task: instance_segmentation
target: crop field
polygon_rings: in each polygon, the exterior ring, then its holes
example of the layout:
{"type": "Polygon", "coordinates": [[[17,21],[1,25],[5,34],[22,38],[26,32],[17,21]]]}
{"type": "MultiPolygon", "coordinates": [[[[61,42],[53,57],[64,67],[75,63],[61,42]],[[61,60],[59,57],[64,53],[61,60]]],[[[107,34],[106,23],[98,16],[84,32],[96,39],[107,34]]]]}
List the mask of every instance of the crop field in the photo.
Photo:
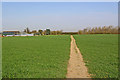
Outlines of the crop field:
{"type": "Polygon", "coordinates": [[[49,35],[51,36],[42,36],[24,37],[4,37],[2,40],[2,77],[5,78],[65,78],[67,71],[67,67],[70,51],[70,36],[68,35],[63,35],[65,36],[59,35],[54,35],[56,36],[49,35]]]}
{"type": "MultiPolygon", "coordinates": [[[[67,66],[70,54],[70,35],[50,35],[46,36],[42,36],[22,37],[6,37],[2,38],[2,77],[5,78],[65,78],[67,73],[67,66]]],[[[96,34],[90,35],[92,34],[88,35],[74,35],[77,45],[81,52],[83,56],[84,61],[92,78],[117,78],[118,72],[118,35],[114,34],[96,34]]]]}
{"type": "Polygon", "coordinates": [[[1,45],[2,41],[2,37],[0,37],[0,79],[2,79],[2,43],[1,45]]]}
{"type": "Polygon", "coordinates": [[[110,34],[95,34],[97,35],[93,34],[95,35],[74,35],[75,40],[77,45],[80,50],[87,67],[88,67],[88,71],[91,75],[91,77],[96,78],[117,78],[118,72],[118,35],[110,34]]]}

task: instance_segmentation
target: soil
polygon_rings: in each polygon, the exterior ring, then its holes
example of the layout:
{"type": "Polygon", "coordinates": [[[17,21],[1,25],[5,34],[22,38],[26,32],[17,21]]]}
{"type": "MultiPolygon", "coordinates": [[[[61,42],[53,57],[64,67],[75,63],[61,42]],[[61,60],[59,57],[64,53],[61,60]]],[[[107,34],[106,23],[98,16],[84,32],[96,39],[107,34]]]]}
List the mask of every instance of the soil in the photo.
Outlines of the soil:
{"type": "Polygon", "coordinates": [[[89,75],[87,67],[86,67],[84,62],[83,59],[83,58],[80,51],[77,46],[75,40],[71,34],[71,47],[70,51],[71,49],[70,54],[70,58],[68,64],[67,73],[66,77],[69,78],[90,78],[90,75],[89,75]]]}

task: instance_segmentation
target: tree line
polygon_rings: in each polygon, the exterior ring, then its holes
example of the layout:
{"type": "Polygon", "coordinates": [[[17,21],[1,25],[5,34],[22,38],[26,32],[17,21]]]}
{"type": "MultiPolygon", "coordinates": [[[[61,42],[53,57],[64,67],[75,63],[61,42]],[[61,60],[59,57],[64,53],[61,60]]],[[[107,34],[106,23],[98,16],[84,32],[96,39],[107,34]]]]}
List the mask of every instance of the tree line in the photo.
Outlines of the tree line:
{"type": "Polygon", "coordinates": [[[25,28],[23,32],[30,34],[33,33],[37,35],[61,35],[62,34],[62,30],[52,31],[50,29],[42,30],[41,29],[37,31],[38,30],[32,30],[31,32],[29,28],[26,28],[26,30],[25,28]]]}
{"type": "Polygon", "coordinates": [[[104,27],[96,27],[90,28],[86,28],[82,30],[80,30],[79,29],[78,34],[119,34],[120,33],[119,30],[120,32],[120,27],[106,26],[102,26],[104,27]]]}
{"type": "Polygon", "coordinates": [[[24,32],[29,34],[34,33],[36,35],[56,35],[69,34],[119,34],[120,32],[120,27],[106,26],[102,26],[104,27],[96,27],[90,28],[86,28],[82,30],[80,30],[77,32],[63,32],[62,30],[52,31],[50,29],[42,30],[41,29],[37,31],[38,30],[34,30],[30,31],[29,28],[24,29],[24,32]]]}

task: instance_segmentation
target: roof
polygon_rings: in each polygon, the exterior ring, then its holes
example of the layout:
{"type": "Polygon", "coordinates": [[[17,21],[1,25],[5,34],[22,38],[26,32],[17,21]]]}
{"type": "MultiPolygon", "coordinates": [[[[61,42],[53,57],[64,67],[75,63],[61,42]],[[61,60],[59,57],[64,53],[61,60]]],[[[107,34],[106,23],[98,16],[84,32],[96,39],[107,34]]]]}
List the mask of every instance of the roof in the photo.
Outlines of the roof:
{"type": "Polygon", "coordinates": [[[78,32],[62,32],[62,34],[78,34],[78,32]]]}
{"type": "Polygon", "coordinates": [[[18,31],[2,31],[5,32],[20,32],[18,31]]]}
{"type": "Polygon", "coordinates": [[[61,32],[64,34],[65,33],[69,33],[67,34],[72,33],[76,33],[77,34],[79,32],[61,32]]]}

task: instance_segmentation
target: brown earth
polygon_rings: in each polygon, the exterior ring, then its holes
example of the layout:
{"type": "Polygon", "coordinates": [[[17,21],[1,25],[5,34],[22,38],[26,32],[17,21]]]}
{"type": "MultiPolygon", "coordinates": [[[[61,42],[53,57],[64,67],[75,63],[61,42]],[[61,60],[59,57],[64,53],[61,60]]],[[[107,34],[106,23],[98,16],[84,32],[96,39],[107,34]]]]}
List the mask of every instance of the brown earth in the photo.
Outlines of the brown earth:
{"type": "Polygon", "coordinates": [[[71,34],[71,47],[70,51],[71,49],[70,54],[70,58],[68,64],[67,73],[66,77],[69,78],[90,78],[90,76],[88,72],[87,67],[86,67],[84,62],[83,59],[82,55],[81,55],[80,51],[77,46],[75,40],[71,34]]]}

